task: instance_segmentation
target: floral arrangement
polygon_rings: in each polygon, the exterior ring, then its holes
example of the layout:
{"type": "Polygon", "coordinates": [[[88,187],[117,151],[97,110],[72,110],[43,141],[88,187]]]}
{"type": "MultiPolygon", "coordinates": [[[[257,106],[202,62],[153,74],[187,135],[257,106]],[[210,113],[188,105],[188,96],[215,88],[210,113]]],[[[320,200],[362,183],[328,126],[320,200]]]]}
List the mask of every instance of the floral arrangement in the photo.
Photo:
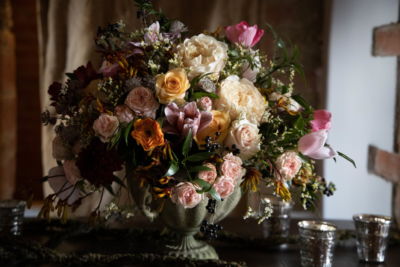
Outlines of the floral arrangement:
{"type": "MultiPolygon", "coordinates": [[[[226,198],[240,186],[245,191],[256,191],[261,187],[272,187],[277,195],[288,201],[292,198],[291,190],[297,188],[303,207],[309,209],[320,193],[331,195],[336,188],[315,173],[314,160],[332,158],[338,155],[352,161],[348,157],[329,146],[326,142],[331,123],[331,114],[325,110],[314,110],[303,98],[293,93],[295,73],[301,73],[297,49],[288,49],[280,39],[275,39],[276,47],[274,56],[264,55],[255,47],[265,33],[264,29],[242,22],[212,33],[203,33],[189,37],[187,28],[182,22],[170,20],[152,8],[148,1],[136,1],[141,8],[139,14],[146,26],[133,32],[125,32],[122,22],[99,28],[95,43],[104,62],[98,70],[90,63],[66,74],[68,78],[64,84],[54,82],[48,89],[52,106],[42,114],[43,123],[54,125],[56,136],[53,142],[53,155],[59,164],[45,178],[56,192],[46,198],[41,215],[47,217],[54,209],[65,216],[70,208],[77,208],[85,198],[94,192],[108,191],[118,197],[114,184],[119,184],[120,188],[149,185],[155,198],[167,199],[188,209],[195,207],[202,199],[218,200],[226,198]],[[124,177],[115,174],[123,170],[124,177]]],[[[92,214],[99,215],[99,207],[92,214]]]]}

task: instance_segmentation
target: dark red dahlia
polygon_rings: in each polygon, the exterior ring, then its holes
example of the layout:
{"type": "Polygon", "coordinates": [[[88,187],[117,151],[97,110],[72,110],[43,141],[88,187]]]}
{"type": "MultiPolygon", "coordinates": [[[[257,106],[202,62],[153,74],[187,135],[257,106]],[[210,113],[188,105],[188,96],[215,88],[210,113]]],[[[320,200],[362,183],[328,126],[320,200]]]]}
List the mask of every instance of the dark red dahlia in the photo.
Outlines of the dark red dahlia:
{"type": "Polygon", "coordinates": [[[82,177],[88,181],[92,184],[97,187],[102,186],[109,186],[115,179],[114,172],[122,169],[123,161],[115,149],[108,149],[107,144],[102,143],[98,138],[94,138],[89,145],[80,152],[78,156],[76,164],[80,171],[82,177]]]}

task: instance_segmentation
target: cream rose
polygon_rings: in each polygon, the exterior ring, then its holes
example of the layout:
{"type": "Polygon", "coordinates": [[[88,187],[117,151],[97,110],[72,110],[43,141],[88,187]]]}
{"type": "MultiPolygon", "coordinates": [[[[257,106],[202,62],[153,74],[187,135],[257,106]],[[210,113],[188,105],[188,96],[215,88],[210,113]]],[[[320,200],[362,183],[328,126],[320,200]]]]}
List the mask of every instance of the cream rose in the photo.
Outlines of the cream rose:
{"type": "Polygon", "coordinates": [[[216,108],[220,110],[227,110],[229,113],[232,121],[236,119],[243,113],[246,118],[251,122],[257,124],[261,121],[263,115],[267,107],[267,103],[264,98],[255,86],[248,80],[244,78],[241,79],[237,76],[230,76],[221,83],[220,89],[218,87],[217,93],[219,97],[215,102],[216,108]]]}
{"type": "Polygon", "coordinates": [[[181,63],[182,67],[188,69],[188,74],[189,80],[197,76],[207,73],[213,73],[213,78],[217,78],[224,67],[228,57],[227,52],[228,48],[226,44],[217,40],[213,37],[204,34],[200,34],[185,40],[182,44],[177,47],[177,53],[178,59],[181,63]]]}
{"type": "Polygon", "coordinates": [[[213,186],[215,190],[220,196],[223,199],[227,197],[233,193],[235,188],[235,183],[233,179],[229,177],[221,176],[213,186]]]}
{"type": "Polygon", "coordinates": [[[242,120],[237,120],[232,123],[227,135],[224,145],[230,148],[234,145],[241,151],[239,155],[241,159],[245,160],[250,158],[256,154],[260,149],[261,136],[259,133],[259,129],[257,125],[245,119],[240,119],[242,120]]]}
{"type": "Polygon", "coordinates": [[[201,171],[198,174],[198,178],[199,178],[211,184],[214,183],[214,182],[217,177],[217,173],[215,165],[214,165],[210,163],[207,163],[202,166],[208,167],[211,170],[201,171]]]}
{"type": "Polygon", "coordinates": [[[159,108],[159,104],[154,96],[153,92],[149,88],[143,87],[136,87],[130,91],[127,97],[126,96],[125,104],[139,116],[155,118],[157,109],[159,108]]]}
{"type": "Polygon", "coordinates": [[[161,74],[156,76],[156,94],[159,102],[163,104],[167,104],[177,99],[183,99],[187,90],[190,86],[190,84],[186,74],[185,70],[181,68],[177,68],[169,71],[165,74],[161,74]]]}
{"type": "Polygon", "coordinates": [[[117,129],[119,125],[119,122],[117,117],[109,115],[105,113],[103,113],[94,121],[93,126],[93,128],[95,132],[99,137],[102,142],[108,142],[109,140],[113,135],[117,129]]]}
{"type": "Polygon", "coordinates": [[[195,187],[192,183],[188,182],[182,182],[172,188],[171,195],[171,200],[173,203],[182,205],[185,208],[192,208],[198,205],[203,198],[203,195],[198,193],[197,192],[195,187]]]}
{"type": "Polygon", "coordinates": [[[276,167],[279,172],[280,173],[276,173],[276,178],[281,178],[288,181],[292,179],[299,171],[302,165],[302,161],[301,159],[296,152],[290,151],[284,153],[277,158],[276,163],[276,167]]]}

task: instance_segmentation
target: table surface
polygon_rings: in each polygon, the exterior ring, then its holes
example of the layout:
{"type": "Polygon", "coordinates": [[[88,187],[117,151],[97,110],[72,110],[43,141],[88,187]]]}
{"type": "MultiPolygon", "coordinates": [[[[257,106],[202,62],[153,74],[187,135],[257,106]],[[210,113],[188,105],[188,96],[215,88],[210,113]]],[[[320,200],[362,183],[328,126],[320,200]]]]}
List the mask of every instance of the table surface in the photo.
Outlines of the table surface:
{"type": "MultiPolygon", "coordinates": [[[[267,248],[260,246],[254,246],[251,248],[237,243],[233,244],[226,242],[217,242],[212,242],[221,260],[241,262],[246,262],[248,266],[253,267],[264,266],[262,267],[300,266],[300,261],[299,248],[293,244],[286,246],[286,248],[278,247],[271,247],[267,248]]],[[[352,238],[338,243],[335,249],[334,256],[334,262],[333,266],[342,267],[346,267],[357,266],[361,267],[366,266],[373,266],[378,267],[382,266],[389,267],[400,267],[400,246],[398,242],[394,245],[389,246],[387,253],[385,264],[371,264],[359,262],[357,256],[355,242],[352,238]]],[[[229,218],[221,223],[226,231],[244,237],[264,238],[263,225],[257,225],[254,221],[229,218]]],[[[79,248],[81,244],[62,244],[56,248],[61,252],[79,252],[79,248]]],[[[346,229],[350,230],[354,229],[352,221],[329,221],[336,225],[340,229],[346,229]]],[[[297,220],[292,220],[291,225],[291,234],[297,234],[297,220]]],[[[135,222],[135,227],[155,228],[154,226],[144,222],[140,223],[135,222]]],[[[25,233],[26,236],[34,236],[36,233],[25,233]]],[[[0,261],[0,266],[11,266],[5,264],[0,261]]],[[[133,266],[128,263],[123,266],[133,266]]],[[[113,247],[112,251],[117,249],[113,247]]],[[[47,266],[55,266],[53,265],[44,265],[47,266]]],[[[116,240],[115,244],[119,244],[116,240]]],[[[92,244],[95,246],[99,244],[92,244]]]]}

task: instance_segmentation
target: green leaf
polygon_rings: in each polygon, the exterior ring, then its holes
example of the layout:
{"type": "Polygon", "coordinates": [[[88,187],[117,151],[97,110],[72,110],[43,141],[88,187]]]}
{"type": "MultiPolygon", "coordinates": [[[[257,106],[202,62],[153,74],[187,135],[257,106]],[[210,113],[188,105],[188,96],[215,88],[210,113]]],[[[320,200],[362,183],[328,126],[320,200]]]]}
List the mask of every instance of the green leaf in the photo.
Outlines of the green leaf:
{"type": "Polygon", "coordinates": [[[338,155],[345,159],[351,163],[352,163],[355,168],[357,168],[355,161],[345,154],[341,152],[337,151],[338,155]]]}
{"type": "Polygon", "coordinates": [[[299,95],[293,95],[292,98],[297,102],[304,108],[305,108],[305,109],[307,113],[311,113],[313,110],[313,109],[304,98],[299,95]]]}
{"type": "Polygon", "coordinates": [[[300,114],[294,124],[294,127],[299,130],[304,130],[304,129],[306,125],[304,120],[302,116],[300,114]]]}
{"type": "Polygon", "coordinates": [[[212,170],[212,169],[206,166],[200,165],[192,167],[188,170],[191,172],[195,172],[208,171],[212,170]]]}
{"type": "Polygon", "coordinates": [[[192,145],[192,129],[190,129],[189,132],[184,141],[182,149],[182,154],[185,158],[187,157],[192,145]]]}
{"type": "Polygon", "coordinates": [[[128,145],[128,139],[130,135],[132,127],[133,127],[133,122],[131,122],[131,124],[130,122],[124,130],[124,134],[123,132],[124,138],[126,145],[128,145]]]}
{"type": "Polygon", "coordinates": [[[196,179],[192,182],[198,185],[201,189],[202,190],[197,190],[198,194],[199,193],[209,192],[212,188],[212,185],[205,181],[201,179],[196,179]]]}
{"type": "Polygon", "coordinates": [[[216,200],[221,201],[221,197],[220,196],[212,186],[211,189],[207,192],[216,200]]]}
{"type": "Polygon", "coordinates": [[[165,176],[171,176],[175,174],[179,171],[179,166],[178,162],[174,161],[171,161],[171,163],[167,171],[164,175],[165,176]]]}
{"type": "Polygon", "coordinates": [[[218,95],[214,93],[202,92],[194,92],[192,96],[193,100],[200,99],[198,98],[206,97],[206,96],[211,98],[212,99],[216,99],[220,97],[218,95]]]}
{"type": "Polygon", "coordinates": [[[193,154],[188,157],[187,158],[188,161],[193,162],[197,162],[206,160],[210,158],[213,154],[212,152],[201,152],[199,153],[193,154]]]}

